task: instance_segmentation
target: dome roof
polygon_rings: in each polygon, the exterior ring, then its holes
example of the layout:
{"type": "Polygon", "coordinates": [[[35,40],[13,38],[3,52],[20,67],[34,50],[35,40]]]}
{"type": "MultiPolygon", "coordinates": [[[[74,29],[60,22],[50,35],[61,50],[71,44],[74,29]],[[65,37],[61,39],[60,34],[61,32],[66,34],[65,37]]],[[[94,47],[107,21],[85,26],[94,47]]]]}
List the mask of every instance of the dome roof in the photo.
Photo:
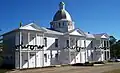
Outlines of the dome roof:
{"type": "Polygon", "coordinates": [[[53,19],[53,21],[63,20],[61,19],[66,20],[72,21],[71,18],[70,14],[65,10],[58,10],[55,15],[53,19]]]}
{"type": "Polygon", "coordinates": [[[59,9],[56,13],[53,18],[53,21],[64,20],[72,21],[70,14],[65,10],[65,6],[64,2],[60,2],[59,7],[59,9]]]}

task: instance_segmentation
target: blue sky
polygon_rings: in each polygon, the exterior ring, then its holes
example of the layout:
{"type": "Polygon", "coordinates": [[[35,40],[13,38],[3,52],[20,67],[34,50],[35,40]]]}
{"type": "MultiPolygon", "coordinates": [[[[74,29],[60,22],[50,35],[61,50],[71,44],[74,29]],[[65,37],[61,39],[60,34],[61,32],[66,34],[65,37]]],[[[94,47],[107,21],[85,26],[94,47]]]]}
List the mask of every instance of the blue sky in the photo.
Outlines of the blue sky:
{"type": "Polygon", "coordinates": [[[105,32],[116,37],[116,38],[120,39],[120,34],[119,30],[120,22],[120,0],[0,0],[0,29],[2,29],[2,31],[0,31],[0,35],[1,34],[5,32],[9,31],[18,27],[21,20],[23,24],[26,24],[34,21],[34,22],[43,27],[49,27],[49,22],[52,21],[54,15],[59,8],[58,9],[58,5],[60,1],[64,1],[66,5],[66,9],[71,15],[76,27],[81,29],[86,32],[97,33],[101,33],[105,32]]]}

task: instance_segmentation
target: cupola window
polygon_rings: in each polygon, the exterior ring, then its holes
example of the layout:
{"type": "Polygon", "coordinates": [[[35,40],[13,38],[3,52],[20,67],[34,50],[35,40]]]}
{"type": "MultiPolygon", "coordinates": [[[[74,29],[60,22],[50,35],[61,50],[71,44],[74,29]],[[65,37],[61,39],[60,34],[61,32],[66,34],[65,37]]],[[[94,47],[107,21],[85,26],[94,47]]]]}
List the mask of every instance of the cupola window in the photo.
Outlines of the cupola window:
{"type": "Polygon", "coordinates": [[[59,26],[60,28],[60,24],[59,22],[59,26]]]}

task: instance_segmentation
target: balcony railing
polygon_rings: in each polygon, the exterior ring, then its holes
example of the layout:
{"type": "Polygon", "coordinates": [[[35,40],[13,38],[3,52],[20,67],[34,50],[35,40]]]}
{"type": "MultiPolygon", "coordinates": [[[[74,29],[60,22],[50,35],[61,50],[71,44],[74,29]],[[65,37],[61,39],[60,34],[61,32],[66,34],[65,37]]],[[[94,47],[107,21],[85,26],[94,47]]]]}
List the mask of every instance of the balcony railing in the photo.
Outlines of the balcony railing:
{"type": "Polygon", "coordinates": [[[77,52],[81,52],[79,51],[86,48],[87,47],[80,47],[78,46],[70,47],[69,46],[67,47],[62,48],[65,49],[76,50],[77,52]]]}

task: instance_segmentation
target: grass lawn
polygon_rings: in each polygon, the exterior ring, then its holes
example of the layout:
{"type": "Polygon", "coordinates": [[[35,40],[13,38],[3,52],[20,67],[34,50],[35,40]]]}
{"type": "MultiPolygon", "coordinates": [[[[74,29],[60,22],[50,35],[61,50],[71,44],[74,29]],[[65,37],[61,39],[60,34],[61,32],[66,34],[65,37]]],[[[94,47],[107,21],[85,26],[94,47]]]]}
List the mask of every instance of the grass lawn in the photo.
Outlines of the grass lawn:
{"type": "Polygon", "coordinates": [[[111,71],[105,72],[103,73],[120,73],[120,69],[116,69],[111,71]]]}
{"type": "Polygon", "coordinates": [[[8,71],[7,69],[0,69],[0,73],[4,73],[8,71]]]}

